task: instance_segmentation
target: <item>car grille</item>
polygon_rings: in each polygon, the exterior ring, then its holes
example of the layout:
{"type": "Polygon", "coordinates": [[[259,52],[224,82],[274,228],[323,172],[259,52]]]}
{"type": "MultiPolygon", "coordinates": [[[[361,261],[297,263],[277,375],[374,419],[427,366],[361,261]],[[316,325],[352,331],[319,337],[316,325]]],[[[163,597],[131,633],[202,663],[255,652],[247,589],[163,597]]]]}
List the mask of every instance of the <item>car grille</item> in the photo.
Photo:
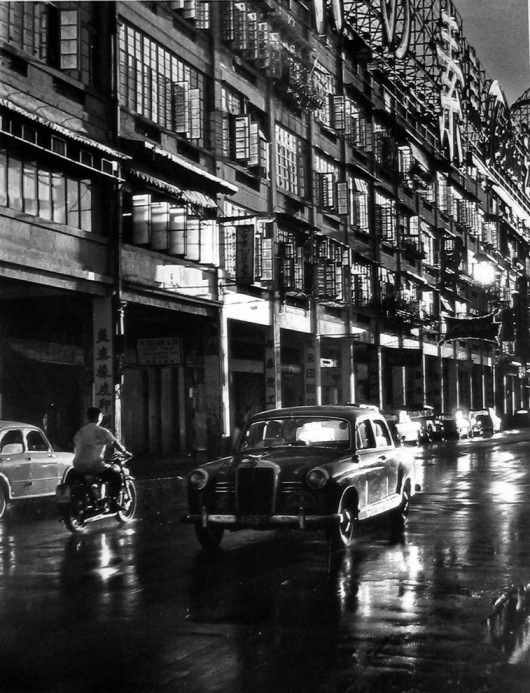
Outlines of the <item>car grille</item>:
{"type": "Polygon", "coordinates": [[[274,511],[275,471],[272,467],[240,467],[237,472],[237,510],[240,515],[251,514],[272,514],[274,511]]]}
{"type": "Polygon", "coordinates": [[[234,506],[235,494],[235,486],[234,482],[226,481],[217,481],[215,487],[215,509],[220,512],[235,512],[234,506]]]}

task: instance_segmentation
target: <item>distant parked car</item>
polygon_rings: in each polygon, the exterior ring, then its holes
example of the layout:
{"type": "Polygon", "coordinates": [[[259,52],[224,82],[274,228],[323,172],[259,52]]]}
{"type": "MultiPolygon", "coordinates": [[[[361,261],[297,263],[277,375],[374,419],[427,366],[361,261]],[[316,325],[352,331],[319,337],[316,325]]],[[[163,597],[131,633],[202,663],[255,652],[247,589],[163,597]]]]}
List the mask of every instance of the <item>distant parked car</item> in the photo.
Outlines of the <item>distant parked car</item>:
{"type": "Polygon", "coordinates": [[[221,542],[225,529],[236,531],[247,529],[264,530],[275,528],[303,530],[324,530],[332,546],[343,547],[352,539],[358,522],[385,513],[401,524],[407,516],[410,499],[418,489],[414,458],[408,451],[396,449],[386,421],[377,409],[350,405],[327,405],[323,406],[304,406],[265,411],[251,417],[242,431],[234,454],[199,466],[188,475],[188,514],[183,520],[193,524],[200,544],[207,549],[216,548],[221,542]]]}
{"type": "Polygon", "coordinates": [[[492,406],[485,409],[475,410],[470,412],[469,420],[471,425],[470,432],[470,437],[484,436],[482,437],[493,435],[501,430],[501,419],[496,414],[492,406]]]}
{"type": "Polygon", "coordinates": [[[468,418],[459,409],[455,414],[446,412],[439,415],[438,419],[443,430],[443,435],[445,439],[459,439],[469,437],[470,431],[470,423],[468,418]]]}
{"type": "Polygon", "coordinates": [[[422,423],[417,420],[413,420],[407,411],[403,409],[392,411],[385,411],[383,414],[391,430],[394,441],[397,446],[409,444],[418,445],[422,445],[422,423]]]}
{"type": "Polygon", "coordinates": [[[443,427],[434,412],[433,408],[429,406],[421,409],[413,410],[409,410],[408,414],[412,422],[418,422],[420,425],[420,442],[422,444],[444,440],[444,432],[443,427]]]}
{"type": "Polygon", "coordinates": [[[55,496],[56,487],[63,479],[67,470],[72,466],[73,452],[55,452],[42,430],[34,425],[11,421],[0,421],[0,519],[4,514],[8,503],[28,499],[55,496]]]}

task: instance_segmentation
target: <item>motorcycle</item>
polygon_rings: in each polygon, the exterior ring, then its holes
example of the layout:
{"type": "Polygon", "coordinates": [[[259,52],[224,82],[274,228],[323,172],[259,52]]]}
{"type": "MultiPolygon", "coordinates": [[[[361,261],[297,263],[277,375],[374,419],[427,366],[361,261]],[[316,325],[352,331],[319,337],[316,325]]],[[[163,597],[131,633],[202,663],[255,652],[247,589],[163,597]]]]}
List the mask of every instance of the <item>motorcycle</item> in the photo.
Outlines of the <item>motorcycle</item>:
{"type": "Polygon", "coordinates": [[[101,479],[98,475],[79,473],[71,469],[64,482],[58,485],[56,491],[56,504],[60,520],[64,521],[67,528],[73,533],[80,533],[84,531],[87,523],[115,516],[118,522],[122,524],[129,522],[133,519],[137,504],[137,493],[133,478],[125,464],[133,457],[130,453],[120,453],[116,451],[107,461],[119,472],[121,481],[120,488],[117,498],[113,498],[109,493],[109,482],[101,479]]]}

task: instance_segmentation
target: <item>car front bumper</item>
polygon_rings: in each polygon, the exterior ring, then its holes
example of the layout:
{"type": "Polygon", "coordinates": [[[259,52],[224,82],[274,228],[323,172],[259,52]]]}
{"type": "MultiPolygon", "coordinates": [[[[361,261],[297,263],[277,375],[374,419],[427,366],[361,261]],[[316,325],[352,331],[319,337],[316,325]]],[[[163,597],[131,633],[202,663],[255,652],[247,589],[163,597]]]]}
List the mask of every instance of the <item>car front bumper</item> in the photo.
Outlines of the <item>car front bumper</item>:
{"type": "Polygon", "coordinates": [[[200,514],[189,514],[183,518],[183,522],[196,524],[205,528],[208,524],[221,525],[230,529],[271,528],[291,528],[296,529],[323,528],[339,524],[341,520],[341,514],[313,515],[301,513],[297,514],[277,514],[273,515],[253,514],[248,514],[240,516],[231,514],[220,514],[204,512],[200,514]]]}

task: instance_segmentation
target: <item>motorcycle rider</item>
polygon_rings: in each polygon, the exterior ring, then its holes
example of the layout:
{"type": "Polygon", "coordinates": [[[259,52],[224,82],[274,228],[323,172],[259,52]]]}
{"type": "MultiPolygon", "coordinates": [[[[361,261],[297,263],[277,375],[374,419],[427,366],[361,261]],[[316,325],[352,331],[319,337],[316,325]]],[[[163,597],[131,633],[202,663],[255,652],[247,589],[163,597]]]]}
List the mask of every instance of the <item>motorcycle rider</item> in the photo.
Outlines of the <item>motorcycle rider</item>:
{"type": "Polygon", "coordinates": [[[116,504],[121,484],[121,477],[119,471],[115,470],[112,465],[105,461],[105,450],[107,445],[113,445],[124,454],[128,454],[126,449],[115,437],[111,432],[101,426],[103,415],[99,408],[94,406],[89,408],[86,413],[88,423],[77,432],[74,437],[74,453],[73,466],[75,471],[83,475],[88,474],[93,474],[109,484],[110,496],[116,504]]]}

